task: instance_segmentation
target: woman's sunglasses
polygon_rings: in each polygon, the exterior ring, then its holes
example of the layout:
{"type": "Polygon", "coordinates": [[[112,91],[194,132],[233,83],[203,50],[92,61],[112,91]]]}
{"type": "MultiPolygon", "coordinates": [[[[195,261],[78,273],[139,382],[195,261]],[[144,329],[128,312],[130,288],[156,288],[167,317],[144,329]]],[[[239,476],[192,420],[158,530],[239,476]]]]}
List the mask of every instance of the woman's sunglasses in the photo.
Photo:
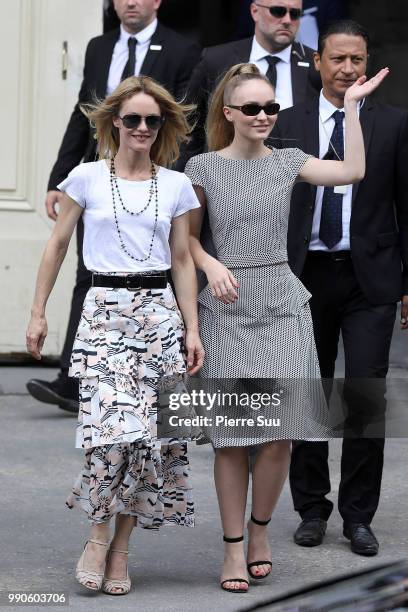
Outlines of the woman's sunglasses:
{"type": "Polygon", "coordinates": [[[263,110],[267,116],[276,115],[279,111],[281,106],[277,103],[269,103],[263,106],[259,104],[253,103],[249,103],[241,106],[229,105],[225,105],[229,108],[240,110],[244,115],[249,116],[256,116],[263,110]]]}
{"type": "Polygon", "coordinates": [[[123,117],[119,116],[119,119],[121,119],[124,126],[129,129],[134,129],[138,128],[143,118],[147,127],[152,130],[158,130],[163,124],[165,120],[164,116],[156,115],[152,115],[142,116],[138,114],[132,114],[128,114],[123,117]]]}
{"type": "Polygon", "coordinates": [[[302,9],[292,8],[288,9],[287,7],[281,6],[268,6],[256,3],[256,6],[263,8],[267,8],[272,16],[279,19],[284,18],[288,12],[292,21],[296,21],[300,19],[303,13],[302,9]]]}

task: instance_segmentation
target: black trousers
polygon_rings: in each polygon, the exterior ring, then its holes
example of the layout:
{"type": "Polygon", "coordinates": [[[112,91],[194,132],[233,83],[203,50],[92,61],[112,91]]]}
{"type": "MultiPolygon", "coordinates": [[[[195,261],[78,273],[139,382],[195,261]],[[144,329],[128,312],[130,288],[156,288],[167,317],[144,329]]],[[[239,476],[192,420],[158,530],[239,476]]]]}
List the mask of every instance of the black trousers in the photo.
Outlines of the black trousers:
{"type": "MultiPolygon", "coordinates": [[[[301,280],[312,295],[310,304],[312,313],[315,338],[322,378],[333,379],[340,332],[342,333],[345,357],[345,390],[349,395],[347,402],[348,418],[358,432],[359,419],[364,421],[364,413],[371,409],[367,394],[361,402],[356,386],[358,379],[384,379],[374,381],[383,385],[382,393],[378,394],[378,383],[376,387],[376,410],[385,411],[385,379],[389,364],[389,353],[396,312],[396,304],[372,305],[365,298],[356,279],[351,258],[339,261],[319,256],[308,255],[301,280]]],[[[384,437],[361,438],[354,436],[343,438],[341,465],[341,479],[338,496],[338,507],[344,522],[357,522],[370,523],[378,506],[383,466],[384,437]]],[[[328,442],[294,442],[290,470],[290,484],[295,510],[304,518],[318,517],[328,520],[334,504],[325,497],[331,490],[328,463],[328,442]]]]}
{"type": "Polygon", "coordinates": [[[84,229],[82,217],[80,217],[76,228],[78,262],[76,276],[76,283],[73,292],[70,312],[65,341],[60,360],[61,369],[68,369],[74,341],[81,315],[83,304],[86,294],[92,283],[92,275],[85,267],[83,259],[82,249],[84,233],[84,229]]]}

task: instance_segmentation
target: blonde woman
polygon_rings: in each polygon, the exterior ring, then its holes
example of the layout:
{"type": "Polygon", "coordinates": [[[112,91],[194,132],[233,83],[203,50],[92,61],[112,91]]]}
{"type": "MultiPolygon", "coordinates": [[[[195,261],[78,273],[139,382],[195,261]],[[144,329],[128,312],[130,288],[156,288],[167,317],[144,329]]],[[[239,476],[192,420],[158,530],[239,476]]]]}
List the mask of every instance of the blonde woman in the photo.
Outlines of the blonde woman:
{"type": "Polygon", "coordinates": [[[168,524],[191,526],[195,523],[186,440],[161,438],[157,428],[158,390],[175,387],[186,370],[193,375],[203,364],[203,351],[197,324],[195,271],[188,244],[188,213],[199,205],[190,181],[185,175],[168,169],[178,156],[180,143],[186,139],[189,128],[186,117],[189,108],[179,105],[165,89],[148,77],[130,77],[102,102],[85,110],[96,129],[100,161],[78,165],[58,187],[65,195],[54,231],[47,244],[40,266],[27,336],[28,351],[39,360],[47,331],[45,308],[77,221],[82,214],[85,228],[84,245],[84,262],[93,275],[92,288],[88,291],[72,354],[70,375],[80,379],[80,409],[76,446],[85,449],[85,463],[66,505],[84,510],[91,524],[90,535],[76,569],[77,580],[88,589],[119,595],[127,593],[131,587],[127,566],[128,542],[134,525],[155,529],[168,524]],[[114,537],[109,544],[109,524],[112,516],[116,516],[114,537]],[[177,297],[177,304],[167,278],[170,267],[177,297]]]}
{"type": "Polygon", "coordinates": [[[225,555],[220,587],[235,593],[248,591],[248,574],[255,579],[264,579],[272,570],[272,561],[266,528],[278,499],[288,471],[291,439],[312,439],[327,434],[327,418],[308,302],[310,295],[291,271],[287,262],[286,240],[291,192],[296,180],[324,186],[346,185],[361,180],[365,170],[365,152],[356,103],[375,89],[387,74],[387,68],[369,81],[363,77],[347,90],[345,101],[346,127],[346,149],[344,161],[323,161],[312,157],[295,148],[275,150],[264,145],[276,121],[279,109],[271,83],[251,64],[241,64],[231,68],[215,90],[210,107],[207,126],[209,152],[190,159],[185,171],[192,181],[202,208],[192,212],[191,249],[196,266],[205,273],[208,283],[200,294],[200,329],[206,354],[201,376],[210,379],[235,379],[238,387],[258,397],[269,390],[277,391],[268,413],[280,415],[271,425],[259,423],[253,408],[240,405],[218,409],[219,425],[204,428],[215,448],[215,478],[225,543],[225,555]],[[254,445],[259,447],[252,473],[252,510],[248,528],[248,551],[245,559],[243,543],[244,521],[249,478],[248,448],[254,445]],[[217,255],[213,258],[202,247],[199,237],[205,207],[217,255]],[[223,413],[244,419],[231,418],[232,423],[223,421],[223,413]],[[282,382],[283,393],[272,385],[278,380],[282,382]]]}

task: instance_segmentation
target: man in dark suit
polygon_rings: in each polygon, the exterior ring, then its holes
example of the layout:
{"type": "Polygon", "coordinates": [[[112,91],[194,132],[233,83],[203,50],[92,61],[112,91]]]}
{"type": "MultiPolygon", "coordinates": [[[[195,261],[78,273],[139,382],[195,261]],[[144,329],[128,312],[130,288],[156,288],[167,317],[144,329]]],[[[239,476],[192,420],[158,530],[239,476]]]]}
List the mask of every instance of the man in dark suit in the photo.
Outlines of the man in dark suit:
{"type": "MultiPolygon", "coordinates": [[[[114,7],[121,22],[121,27],[89,41],[85,57],[84,76],[78,100],[70,119],[54,166],[49,181],[46,201],[47,215],[54,220],[58,217],[55,208],[62,194],[55,188],[81,160],[94,162],[96,154],[95,142],[88,120],[80,110],[80,104],[92,102],[95,96],[100,99],[111,93],[124,78],[141,74],[151,76],[163,85],[178,99],[183,98],[191,72],[199,59],[200,51],[199,47],[158,22],[156,15],[162,0],[114,0],[114,7]]],[[[33,379],[27,383],[28,391],[38,400],[59,405],[61,408],[76,412],[78,408],[78,381],[68,377],[69,361],[85,295],[91,284],[91,275],[84,266],[82,255],[83,224],[81,219],[77,227],[78,268],[66,338],[61,357],[61,372],[57,379],[51,382],[33,379]]]]}
{"type": "MultiPolygon", "coordinates": [[[[345,423],[350,435],[343,437],[338,505],[344,523],[343,534],[350,540],[353,553],[374,556],[378,551],[378,543],[370,526],[379,502],[383,463],[384,438],[381,431],[386,406],[384,396],[390,345],[394,326],[397,302],[402,299],[401,328],[408,329],[408,112],[366,99],[360,107],[360,117],[366,148],[366,177],[353,187],[317,188],[304,183],[298,184],[293,191],[288,236],[288,253],[290,266],[312,295],[310,304],[322,377],[330,382],[334,375],[340,331],[343,339],[345,358],[344,398],[348,412],[345,423]],[[372,411],[371,422],[378,418],[376,437],[361,437],[372,411]]],[[[314,60],[322,78],[323,88],[319,99],[297,106],[280,114],[273,136],[277,137],[278,146],[295,146],[320,158],[342,159],[344,148],[344,94],[348,87],[366,72],[368,53],[368,36],[364,29],[353,21],[333,22],[319,37],[319,48],[314,60]]],[[[314,547],[322,542],[333,505],[326,497],[330,490],[328,463],[328,442],[294,442],[290,472],[290,483],[295,508],[303,519],[294,536],[296,544],[314,547]]]]}
{"type": "Polygon", "coordinates": [[[186,148],[180,163],[180,169],[188,158],[203,151],[205,147],[205,134],[204,127],[208,109],[208,100],[219,78],[233,65],[245,62],[253,62],[258,66],[261,72],[269,77],[276,90],[276,100],[281,104],[281,108],[287,108],[304,100],[320,88],[320,78],[314,68],[312,50],[294,41],[299,27],[302,8],[302,0],[257,0],[250,5],[251,16],[255,24],[255,36],[245,39],[204,49],[201,58],[192,75],[188,88],[188,100],[197,104],[197,122],[191,142],[186,148]]]}

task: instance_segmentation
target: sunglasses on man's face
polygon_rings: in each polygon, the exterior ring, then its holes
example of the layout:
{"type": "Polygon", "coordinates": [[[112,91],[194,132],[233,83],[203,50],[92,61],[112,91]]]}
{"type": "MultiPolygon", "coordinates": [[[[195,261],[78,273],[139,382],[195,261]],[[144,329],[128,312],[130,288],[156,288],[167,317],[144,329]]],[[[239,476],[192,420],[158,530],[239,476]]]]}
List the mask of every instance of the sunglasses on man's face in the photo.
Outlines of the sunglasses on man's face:
{"type": "Polygon", "coordinates": [[[166,119],[162,116],[158,115],[154,115],[140,116],[142,115],[132,113],[118,118],[121,119],[124,126],[129,129],[134,129],[138,128],[143,118],[148,129],[155,130],[159,130],[163,124],[166,119]]]}
{"type": "Polygon", "coordinates": [[[278,19],[281,19],[286,16],[288,12],[292,21],[296,21],[300,19],[303,13],[302,9],[292,8],[288,9],[287,7],[281,6],[268,6],[256,3],[256,6],[263,8],[267,8],[272,16],[278,19]]]}
{"type": "Polygon", "coordinates": [[[253,103],[249,103],[241,106],[231,105],[225,105],[229,108],[240,110],[244,115],[249,116],[256,116],[263,110],[265,114],[269,116],[276,115],[280,109],[280,105],[277,103],[269,103],[263,106],[259,104],[253,103]]]}

